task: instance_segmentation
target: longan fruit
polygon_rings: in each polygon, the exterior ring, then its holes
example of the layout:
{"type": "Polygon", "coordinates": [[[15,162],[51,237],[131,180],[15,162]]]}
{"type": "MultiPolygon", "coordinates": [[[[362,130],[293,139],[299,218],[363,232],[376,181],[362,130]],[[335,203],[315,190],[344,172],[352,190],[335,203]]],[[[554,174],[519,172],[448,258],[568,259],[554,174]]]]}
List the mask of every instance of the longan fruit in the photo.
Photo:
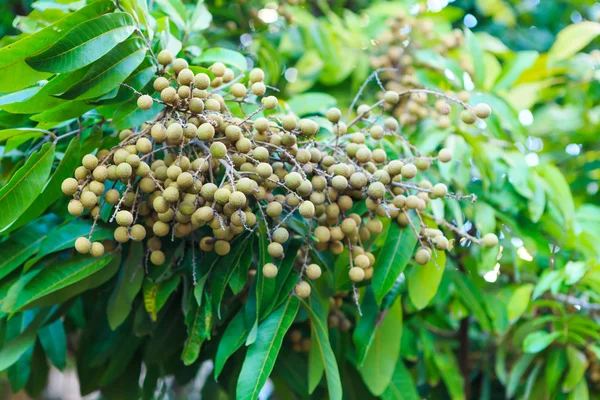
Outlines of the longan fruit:
{"type": "Polygon", "coordinates": [[[153,88],[156,90],[154,91],[160,92],[169,86],[169,81],[164,77],[157,77],[153,83],[153,88]]]}
{"type": "Polygon", "coordinates": [[[166,259],[164,252],[160,250],[155,250],[150,253],[150,262],[155,265],[161,265],[165,263],[165,259],[166,259]]]}
{"type": "Polygon", "coordinates": [[[194,79],[194,75],[192,71],[186,67],[187,68],[185,68],[178,72],[177,79],[180,85],[188,86],[192,83],[194,79]]]}
{"type": "Polygon", "coordinates": [[[270,256],[274,258],[282,258],[284,254],[284,252],[283,248],[281,244],[276,242],[271,242],[268,246],[267,250],[270,256]]]}
{"type": "Polygon", "coordinates": [[[178,99],[177,92],[175,88],[169,86],[162,90],[160,96],[162,101],[166,103],[172,104],[176,102],[178,99]]]}
{"type": "Polygon", "coordinates": [[[491,233],[486,233],[482,238],[482,243],[484,247],[489,248],[496,246],[498,243],[498,238],[495,234],[491,233]]]}
{"type": "Polygon", "coordinates": [[[305,272],[307,277],[312,280],[316,280],[317,279],[321,276],[322,272],[320,267],[316,264],[309,264],[306,268],[305,272]]]}
{"type": "Polygon", "coordinates": [[[116,219],[117,223],[121,226],[130,226],[133,222],[133,216],[130,211],[124,210],[119,210],[116,215],[116,219]]]}
{"type": "Polygon", "coordinates": [[[431,257],[431,251],[425,248],[421,248],[416,252],[415,256],[415,260],[418,264],[423,265],[427,264],[430,261],[431,257]]]}
{"type": "Polygon", "coordinates": [[[138,108],[142,110],[149,110],[153,105],[153,100],[151,96],[147,95],[143,95],[138,98],[137,103],[138,108]]]}
{"type": "Polygon", "coordinates": [[[294,292],[301,298],[307,298],[309,297],[311,292],[311,288],[309,284],[304,281],[297,283],[294,289],[294,292]]]}
{"type": "Polygon", "coordinates": [[[266,211],[267,215],[268,215],[273,218],[275,218],[282,214],[283,208],[282,204],[277,202],[272,202],[268,204],[267,203],[266,211]]]}
{"type": "Polygon", "coordinates": [[[271,279],[271,278],[275,278],[278,272],[278,268],[272,263],[267,263],[263,266],[262,270],[264,277],[271,279]]]}
{"type": "Polygon", "coordinates": [[[342,115],[340,110],[339,109],[334,107],[327,110],[326,117],[331,123],[338,123],[341,118],[342,115]]]}
{"type": "Polygon", "coordinates": [[[289,238],[289,234],[288,230],[282,227],[278,227],[273,233],[272,236],[274,241],[281,244],[286,243],[289,238]]]}
{"type": "Polygon", "coordinates": [[[214,250],[218,255],[223,256],[227,255],[230,251],[230,245],[227,241],[221,240],[217,240],[214,245],[214,250]]]}
{"type": "Polygon", "coordinates": [[[78,190],[78,183],[76,179],[72,178],[67,178],[62,182],[61,187],[62,192],[66,195],[70,196],[75,194],[78,190]]]}
{"type": "Polygon", "coordinates": [[[98,242],[93,242],[91,245],[90,251],[89,251],[92,256],[95,257],[100,257],[104,254],[105,250],[104,246],[102,243],[98,242]]]}
{"type": "Polygon", "coordinates": [[[492,111],[490,106],[488,104],[484,103],[479,103],[474,107],[474,111],[475,115],[479,118],[484,119],[488,118],[491,114],[492,111]]]}
{"type": "Polygon", "coordinates": [[[210,147],[210,152],[213,157],[217,159],[219,159],[224,158],[227,153],[227,149],[225,145],[221,142],[213,142],[210,147]]]}
{"type": "Polygon", "coordinates": [[[314,205],[311,201],[307,200],[300,205],[299,210],[300,214],[305,218],[309,219],[314,217],[315,213],[315,207],[314,205]]]}
{"type": "Polygon", "coordinates": [[[157,57],[158,61],[161,65],[165,66],[171,63],[172,62],[174,57],[172,53],[168,50],[163,50],[158,53],[157,57]]]}
{"type": "Polygon", "coordinates": [[[199,73],[194,76],[194,81],[193,79],[194,85],[195,87],[201,90],[203,90],[207,89],[210,85],[210,78],[207,74],[203,73],[199,73]]]}
{"type": "Polygon", "coordinates": [[[139,224],[136,224],[130,227],[129,235],[133,241],[142,241],[146,236],[146,230],[143,226],[139,224]]]}
{"type": "Polygon", "coordinates": [[[84,208],[86,209],[90,209],[94,207],[97,204],[98,200],[97,195],[90,191],[87,191],[82,193],[80,197],[80,201],[84,208]]]}
{"type": "Polygon", "coordinates": [[[226,67],[223,63],[219,62],[215,62],[210,68],[210,69],[216,77],[221,77],[225,74],[226,68],[226,67]]]}
{"type": "Polygon", "coordinates": [[[184,69],[188,68],[189,65],[188,64],[186,60],[182,58],[177,58],[172,62],[172,66],[175,73],[176,74],[177,74],[184,69]]]}
{"type": "Polygon", "coordinates": [[[80,237],[76,239],[75,244],[75,248],[78,253],[82,254],[86,254],[90,252],[92,245],[91,241],[88,238],[84,237],[80,237]]]}
{"type": "Polygon", "coordinates": [[[354,260],[354,265],[360,268],[364,269],[368,268],[371,264],[369,258],[365,255],[363,254],[359,254],[361,255],[356,256],[354,260]]]}
{"type": "Polygon", "coordinates": [[[451,150],[447,148],[442,148],[438,153],[438,158],[440,162],[445,163],[446,163],[452,160],[452,150],[451,150]]]}
{"type": "Polygon", "coordinates": [[[460,116],[462,122],[466,124],[473,124],[477,121],[477,117],[474,111],[470,109],[465,109],[461,111],[460,116]]]}
{"type": "Polygon", "coordinates": [[[361,282],[365,277],[365,272],[362,268],[358,267],[352,267],[349,271],[349,276],[352,281],[358,283],[356,282],[361,282]]]}

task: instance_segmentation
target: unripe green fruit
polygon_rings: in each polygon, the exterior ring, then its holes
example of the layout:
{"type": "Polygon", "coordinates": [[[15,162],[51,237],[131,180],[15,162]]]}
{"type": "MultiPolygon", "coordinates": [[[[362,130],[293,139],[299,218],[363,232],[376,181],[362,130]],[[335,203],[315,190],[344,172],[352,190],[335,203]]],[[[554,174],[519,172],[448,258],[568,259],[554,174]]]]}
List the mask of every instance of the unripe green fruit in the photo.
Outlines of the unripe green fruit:
{"type": "Polygon", "coordinates": [[[124,210],[119,210],[116,215],[116,219],[117,223],[121,226],[130,226],[133,222],[133,216],[130,211],[124,210]]]}
{"type": "Polygon", "coordinates": [[[164,264],[166,258],[164,252],[160,250],[155,250],[151,252],[150,257],[150,262],[155,265],[160,265],[164,264]]]}
{"type": "Polygon", "coordinates": [[[212,201],[214,198],[214,194],[218,188],[215,184],[209,182],[205,184],[204,184],[201,189],[200,194],[206,201],[212,201]]]}
{"type": "Polygon", "coordinates": [[[327,111],[326,115],[326,118],[332,123],[338,123],[341,118],[341,111],[337,108],[331,108],[327,111]]]}
{"type": "Polygon", "coordinates": [[[410,209],[416,209],[420,207],[421,201],[417,196],[413,195],[409,195],[406,199],[406,207],[410,209]]]}
{"type": "Polygon", "coordinates": [[[306,200],[308,201],[305,201],[300,205],[299,210],[300,214],[305,218],[309,219],[314,217],[315,212],[315,208],[314,204],[310,201],[306,200]]]}
{"type": "Polygon", "coordinates": [[[392,105],[396,105],[399,102],[400,98],[398,93],[394,91],[387,91],[384,95],[384,101],[392,105]]]}
{"type": "Polygon", "coordinates": [[[197,130],[196,126],[191,123],[188,123],[183,126],[183,133],[184,137],[188,139],[192,139],[196,137],[197,135],[197,130]]]}
{"type": "Polygon", "coordinates": [[[132,166],[127,163],[122,163],[117,166],[117,171],[116,169],[117,176],[121,179],[126,179],[130,177],[132,175],[133,171],[132,166]]]}
{"type": "Polygon", "coordinates": [[[437,183],[432,189],[432,194],[437,198],[445,197],[448,192],[447,186],[446,185],[442,183],[437,183]]]}
{"type": "Polygon", "coordinates": [[[157,56],[158,62],[162,65],[166,66],[172,62],[174,57],[172,53],[168,50],[161,50],[157,56]]]}
{"type": "Polygon", "coordinates": [[[207,206],[204,206],[195,211],[194,215],[195,215],[197,219],[204,222],[208,222],[212,220],[214,216],[214,211],[211,207],[207,206]]]}
{"type": "Polygon", "coordinates": [[[438,158],[440,162],[446,163],[452,160],[452,152],[451,150],[447,148],[444,148],[440,150],[438,154],[438,158]]]}
{"type": "Polygon", "coordinates": [[[219,240],[215,242],[214,246],[214,250],[218,255],[222,256],[227,255],[230,251],[230,245],[227,241],[221,240],[219,240]]]}
{"type": "Polygon", "coordinates": [[[97,195],[90,191],[87,191],[82,193],[80,197],[80,201],[84,208],[89,209],[93,208],[97,203],[98,201],[97,195]]]}
{"type": "Polygon", "coordinates": [[[243,193],[247,195],[251,194],[257,186],[256,182],[248,178],[241,178],[237,183],[237,189],[243,193]]]}
{"type": "Polygon", "coordinates": [[[188,64],[186,60],[182,58],[177,58],[172,62],[172,66],[175,73],[175,74],[179,74],[182,70],[188,68],[188,64]]]}
{"type": "Polygon", "coordinates": [[[186,67],[179,72],[177,78],[180,85],[184,85],[186,86],[190,85],[193,81],[194,79],[194,75],[192,71],[186,67]]]}
{"type": "Polygon", "coordinates": [[[158,143],[160,143],[164,142],[167,138],[167,130],[162,124],[158,123],[154,125],[153,125],[151,129],[151,135],[154,140],[158,143]]]}
{"type": "Polygon", "coordinates": [[[169,81],[164,77],[159,77],[154,81],[153,85],[153,89],[154,87],[155,91],[160,92],[169,86],[169,81]]]}
{"type": "Polygon", "coordinates": [[[221,142],[215,142],[211,144],[210,148],[210,152],[213,157],[217,159],[219,159],[224,158],[227,153],[227,149],[225,145],[221,142]]]}
{"type": "Polygon", "coordinates": [[[78,183],[76,179],[72,178],[67,178],[62,182],[61,187],[62,192],[66,195],[72,196],[73,195],[78,191],[78,183]]]}
{"type": "Polygon", "coordinates": [[[365,272],[362,268],[358,267],[352,267],[349,271],[349,276],[351,280],[352,281],[356,283],[363,281],[365,277],[365,272]]]}
{"type": "Polygon", "coordinates": [[[268,130],[269,126],[269,120],[263,117],[258,117],[254,122],[254,127],[257,131],[262,132],[268,130]]]}
{"type": "Polygon", "coordinates": [[[262,98],[261,102],[264,108],[268,110],[271,110],[276,108],[278,104],[278,99],[274,96],[270,96],[262,98]]]}
{"type": "Polygon", "coordinates": [[[362,147],[360,148],[359,148],[355,155],[357,160],[361,163],[365,163],[369,161],[370,161],[372,153],[370,149],[366,147],[362,147]]]}
{"type": "Polygon", "coordinates": [[[476,122],[477,118],[474,111],[470,109],[463,109],[465,110],[461,111],[460,117],[463,123],[468,124],[473,124],[476,122]]]}
{"type": "Polygon", "coordinates": [[[297,125],[297,120],[295,115],[290,114],[285,116],[281,118],[282,125],[284,129],[290,131],[296,129],[297,125]]]}
{"type": "Polygon", "coordinates": [[[235,209],[239,209],[243,207],[246,203],[246,198],[245,194],[240,191],[234,191],[229,197],[229,202],[235,209]]]}
{"type": "Polygon", "coordinates": [[[321,276],[322,272],[320,267],[316,264],[309,264],[306,268],[305,273],[308,278],[312,280],[316,280],[317,279],[321,276]]]}
{"type": "Polygon", "coordinates": [[[198,129],[197,133],[197,137],[201,140],[203,141],[207,141],[212,140],[215,134],[215,130],[213,126],[209,123],[203,123],[198,129]]]}
{"type": "Polygon", "coordinates": [[[370,108],[371,107],[366,104],[362,104],[357,107],[357,115],[362,117],[363,118],[367,118],[369,117],[371,112],[370,108]]]}
{"type": "Polygon", "coordinates": [[[105,249],[103,244],[99,242],[94,242],[91,244],[90,253],[93,257],[101,257],[104,253],[105,249]]]}
{"type": "Polygon", "coordinates": [[[272,236],[274,241],[281,244],[285,243],[289,238],[289,233],[287,229],[281,227],[279,228],[278,228],[274,231],[272,236]]]}
{"type": "Polygon", "coordinates": [[[309,136],[309,137],[313,136],[318,132],[319,128],[318,124],[314,121],[309,119],[301,119],[298,124],[301,132],[304,136],[309,136]]]}
{"type": "Polygon", "coordinates": [[[162,237],[166,236],[169,232],[170,228],[168,224],[165,222],[158,220],[160,221],[156,221],[152,227],[153,229],[153,233],[157,236],[162,237]]]}
{"type": "Polygon", "coordinates": [[[474,111],[475,115],[479,118],[484,119],[488,118],[491,114],[492,111],[490,106],[488,104],[484,103],[479,103],[474,107],[474,111]]]}
{"type": "Polygon", "coordinates": [[[267,215],[268,215],[273,218],[275,218],[282,214],[283,208],[282,204],[277,202],[272,202],[267,205],[266,210],[267,215]]]}
{"type": "Polygon", "coordinates": [[[174,87],[167,87],[160,92],[161,100],[166,103],[171,104],[175,103],[178,99],[177,92],[174,87]]]}
{"type": "Polygon", "coordinates": [[[276,277],[278,270],[276,266],[272,263],[267,263],[263,266],[262,270],[263,276],[270,279],[276,277]]]}
{"type": "Polygon", "coordinates": [[[153,105],[153,100],[151,96],[147,95],[143,95],[138,98],[137,103],[138,107],[142,110],[149,110],[153,105]]]}
{"type": "Polygon", "coordinates": [[[87,169],[91,171],[98,165],[98,161],[97,157],[91,154],[88,154],[83,157],[82,161],[82,165],[87,169]]]}
{"type": "Polygon", "coordinates": [[[194,182],[194,178],[193,178],[192,174],[191,174],[187,172],[183,172],[175,179],[177,179],[177,183],[180,188],[185,190],[193,186],[194,182]]]}
{"type": "Polygon", "coordinates": [[[418,264],[423,265],[427,264],[430,261],[431,257],[431,251],[425,248],[421,248],[416,252],[415,256],[415,260],[418,264]]]}
{"type": "Polygon", "coordinates": [[[221,77],[225,74],[226,68],[226,67],[223,63],[219,62],[215,62],[210,68],[213,73],[216,77],[221,77]]]}
{"type": "Polygon", "coordinates": [[[495,234],[491,233],[486,233],[482,238],[482,243],[484,247],[489,248],[496,246],[498,243],[498,238],[495,234]]]}
{"type": "Polygon", "coordinates": [[[114,238],[117,242],[121,243],[125,243],[129,241],[129,236],[127,231],[127,227],[120,226],[115,229],[114,234],[114,238]]]}
{"type": "Polygon", "coordinates": [[[269,177],[273,174],[273,170],[270,164],[264,163],[259,163],[256,167],[256,171],[257,175],[264,179],[268,178],[269,177]]]}
{"type": "Polygon", "coordinates": [[[417,167],[413,164],[405,164],[401,169],[401,173],[404,178],[407,179],[411,179],[415,177],[417,173],[417,167]]]}
{"type": "Polygon", "coordinates": [[[78,253],[82,254],[86,254],[90,252],[92,245],[91,241],[88,238],[84,237],[80,237],[76,239],[75,244],[75,248],[78,253]]]}
{"type": "Polygon", "coordinates": [[[309,297],[311,292],[311,288],[309,284],[304,281],[297,283],[294,289],[294,292],[301,298],[307,298],[309,297]]]}
{"type": "Polygon", "coordinates": [[[282,258],[284,254],[284,252],[283,248],[281,244],[276,242],[271,242],[268,246],[267,250],[270,256],[274,258],[282,258]]]}
{"type": "Polygon", "coordinates": [[[179,198],[179,190],[176,188],[171,186],[165,189],[162,196],[167,202],[172,203],[176,203],[179,198]]]}
{"type": "Polygon", "coordinates": [[[376,219],[370,219],[369,221],[368,219],[366,226],[368,230],[372,233],[377,234],[381,233],[383,229],[383,224],[380,220],[376,219]]]}
{"type": "Polygon", "coordinates": [[[386,192],[384,184],[381,182],[374,182],[369,185],[368,190],[368,195],[376,199],[379,199],[384,197],[386,192]]]}
{"type": "Polygon", "coordinates": [[[207,74],[203,73],[199,73],[195,75],[194,80],[194,86],[199,89],[203,90],[207,89],[210,85],[210,78],[207,74]]]}

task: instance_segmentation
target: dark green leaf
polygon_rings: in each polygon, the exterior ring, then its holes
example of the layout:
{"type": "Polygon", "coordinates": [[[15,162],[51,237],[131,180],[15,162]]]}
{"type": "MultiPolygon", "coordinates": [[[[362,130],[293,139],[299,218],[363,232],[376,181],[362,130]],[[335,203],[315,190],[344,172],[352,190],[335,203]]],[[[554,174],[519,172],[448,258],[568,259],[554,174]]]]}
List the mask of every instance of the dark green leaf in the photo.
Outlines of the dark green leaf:
{"type": "Polygon", "coordinates": [[[215,380],[219,377],[228,358],[243,345],[248,335],[249,330],[246,326],[245,321],[245,310],[243,307],[231,321],[224,332],[220,340],[215,359],[214,376],[215,380]]]}
{"type": "Polygon", "coordinates": [[[401,358],[399,358],[390,384],[381,396],[383,400],[418,400],[420,397],[417,392],[413,379],[401,358]]]}
{"type": "Polygon", "coordinates": [[[143,295],[145,308],[153,321],[156,321],[158,313],[165,304],[171,294],[177,287],[180,280],[179,276],[174,275],[169,279],[159,283],[155,283],[148,279],[145,280],[143,286],[143,295]]]}
{"type": "Polygon", "coordinates": [[[189,309],[185,319],[187,330],[187,337],[182,351],[181,358],[184,364],[188,366],[194,363],[197,359],[200,353],[200,349],[204,341],[210,339],[210,334],[212,326],[212,304],[209,292],[204,292],[204,301],[199,305],[193,295],[189,296],[189,309]]]}
{"type": "Polygon", "coordinates": [[[585,354],[581,351],[571,345],[568,345],[566,351],[568,367],[569,368],[562,384],[562,392],[571,392],[583,378],[589,363],[585,354]]]}
{"type": "Polygon", "coordinates": [[[39,330],[38,336],[41,344],[46,354],[54,366],[63,371],[66,365],[67,341],[62,319],[58,319],[39,330]]]}

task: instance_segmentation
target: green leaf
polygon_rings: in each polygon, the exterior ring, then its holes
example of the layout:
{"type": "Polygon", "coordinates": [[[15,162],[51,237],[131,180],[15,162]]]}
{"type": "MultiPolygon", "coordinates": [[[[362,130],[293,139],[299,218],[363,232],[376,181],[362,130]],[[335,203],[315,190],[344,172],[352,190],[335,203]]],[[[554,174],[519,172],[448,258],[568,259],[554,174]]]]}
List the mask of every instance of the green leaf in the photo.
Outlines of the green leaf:
{"type": "Polygon", "coordinates": [[[168,280],[157,283],[153,282],[149,279],[145,279],[143,286],[144,307],[153,321],[157,321],[157,314],[165,304],[171,294],[177,287],[180,280],[179,276],[174,275],[168,280]]]}
{"type": "Polygon", "coordinates": [[[66,367],[67,341],[62,319],[58,319],[39,330],[38,336],[44,351],[54,366],[62,371],[66,367]]]}
{"type": "Polygon", "coordinates": [[[417,309],[424,309],[435,295],[439,286],[445,268],[446,260],[446,255],[444,251],[436,251],[434,250],[430,261],[424,266],[418,265],[414,265],[411,269],[408,275],[408,291],[410,300],[417,309]]]}
{"type": "Polygon", "coordinates": [[[391,223],[388,231],[386,239],[380,251],[375,264],[372,282],[373,290],[378,304],[391,289],[398,278],[405,268],[412,255],[418,239],[410,227],[403,228],[395,223],[391,223]]]}
{"type": "Polygon", "coordinates": [[[240,72],[246,72],[248,68],[246,58],[238,52],[224,48],[215,47],[205,50],[198,58],[194,59],[194,63],[200,63],[210,65],[218,61],[235,68],[240,72]]]}
{"type": "Polygon", "coordinates": [[[535,355],[529,354],[522,354],[516,362],[512,368],[510,372],[506,386],[506,397],[510,398],[514,397],[519,384],[524,374],[533,360],[535,355]]]}
{"type": "Polygon", "coordinates": [[[397,300],[386,313],[379,318],[379,325],[375,327],[376,331],[371,344],[368,350],[363,364],[359,371],[366,385],[375,396],[380,396],[390,384],[396,368],[399,357],[402,332],[402,305],[400,300],[397,300]]]}
{"type": "Polygon", "coordinates": [[[185,321],[187,328],[187,337],[182,351],[181,358],[184,364],[188,366],[194,363],[199,356],[201,347],[204,341],[210,339],[212,324],[212,303],[209,291],[204,292],[204,301],[199,305],[192,293],[189,297],[189,309],[186,315],[185,321]]]}
{"type": "Polygon", "coordinates": [[[184,4],[179,0],[156,0],[156,4],[168,15],[179,28],[184,28],[187,17],[187,13],[184,4]]]}
{"type": "Polygon", "coordinates": [[[253,400],[257,399],[260,392],[271,372],[280,349],[285,334],[293,322],[298,311],[300,302],[296,296],[290,296],[286,302],[273,312],[259,325],[256,339],[253,344],[249,346],[238,380],[236,394],[236,399],[253,400]]]}
{"type": "Polygon", "coordinates": [[[476,36],[467,28],[465,28],[465,37],[471,56],[473,64],[474,80],[476,87],[483,88],[485,80],[485,73],[484,54],[479,42],[476,36]]]}
{"type": "Polygon", "coordinates": [[[382,394],[382,400],[416,400],[420,399],[411,375],[401,358],[399,358],[390,384],[382,394]]]}
{"type": "Polygon", "coordinates": [[[115,88],[122,82],[141,64],[144,59],[147,49],[143,39],[136,37],[132,37],[117,45],[109,52],[93,64],[82,80],[76,83],[64,93],[60,97],[64,99],[79,99],[83,100],[98,97],[109,92],[115,88]]]}
{"type": "Polygon", "coordinates": [[[155,101],[149,110],[141,110],[134,101],[129,101],[124,103],[114,112],[111,124],[118,130],[125,129],[137,126],[147,121],[151,120],[154,116],[158,114],[163,107],[163,105],[155,101]]]}
{"type": "Polygon", "coordinates": [[[18,310],[24,307],[38,299],[78,282],[100,270],[104,267],[115,257],[115,253],[109,253],[102,257],[96,258],[89,255],[85,255],[75,256],[62,262],[55,263],[45,268],[41,272],[33,271],[29,273],[38,273],[33,279],[26,284],[19,294],[14,310],[18,310]]]}
{"type": "Polygon", "coordinates": [[[242,308],[231,321],[228,325],[220,340],[215,359],[214,376],[215,380],[219,377],[228,358],[236,352],[244,343],[248,335],[249,330],[245,323],[245,308],[242,308]]]}
{"type": "Polygon", "coordinates": [[[357,352],[356,367],[362,367],[367,354],[376,333],[376,325],[379,314],[379,308],[373,292],[372,286],[368,286],[365,291],[363,296],[361,305],[362,315],[358,321],[355,329],[353,333],[353,341],[357,352]]]}
{"type": "Polygon", "coordinates": [[[589,21],[584,21],[574,24],[568,25],[557,34],[556,39],[548,53],[548,63],[550,64],[567,59],[574,55],[585,47],[600,34],[600,23],[589,21]]]}
{"type": "Polygon", "coordinates": [[[11,128],[13,129],[0,130],[0,142],[23,136],[37,137],[51,133],[47,130],[34,128],[11,128]]]}
{"type": "Polygon", "coordinates": [[[48,182],[34,203],[32,203],[16,222],[11,226],[10,230],[20,227],[32,221],[43,213],[50,205],[55,203],[63,194],[61,188],[62,183],[67,177],[72,177],[75,170],[79,165],[80,155],[80,138],[76,137],[69,144],[63,155],[62,159],[58,166],[50,178],[48,182]]]}
{"type": "Polygon", "coordinates": [[[326,93],[314,92],[316,93],[305,93],[297,95],[288,100],[287,104],[292,111],[297,115],[301,117],[314,114],[325,114],[327,110],[337,104],[336,98],[326,93]]]}
{"type": "Polygon", "coordinates": [[[29,35],[14,43],[0,49],[0,92],[9,92],[19,90],[48,77],[48,73],[35,71],[25,62],[26,58],[31,56],[50,47],[64,35],[74,27],[99,15],[114,10],[114,2],[107,0],[100,0],[90,4],[73,13],[67,15],[58,21],[33,34],[29,35]]]}
{"type": "Polygon", "coordinates": [[[208,29],[212,20],[212,14],[208,10],[203,0],[198,0],[193,13],[189,22],[188,32],[196,32],[208,29]]]}
{"type": "Polygon", "coordinates": [[[49,176],[54,158],[55,146],[51,143],[46,143],[41,149],[30,156],[25,165],[16,172],[8,183],[0,189],[0,224],[0,232],[4,231],[10,227],[16,220],[35,200],[44,187],[49,176]]]}
{"type": "Polygon", "coordinates": [[[138,242],[133,242],[130,247],[128,256],[122,266],[118,278],[108,302],[106,310],[109,325],[113,331],[124,322],[130,313],[132,308],[134,299],[141,289],[145,275],[143,263],[144,263],[144,249],[142,244],[138,242]]]}
{"type": "Polygon", "coordinates": [[[583,379],[579,381],[579,382],[575,387],[570,393],[568,397],[568,400],[587,400],[590,398],[589,394],[589,390],[587,380],[583,379]]]}
{"type": "Polygon", "coordinates": [[[547,359],[545,371],[545,379],[546,383],[547,393],[554,393],[558,384],[562,377],[566,368],[566,356],[565,351],[561,348],[552,348],[549,352],[547,359]]]}
{"type": "Polygon", "coordinates": [[[52,309],[48,308],[38,312],[34,319],[20,335],[4,344],[0,350],[0,372],[5,370],[19,360],[20,357],[30,348],[34,345],[38,329],[43,325],[51,310],[52,309]]]}
{"type": "Polygon", "coordinates": [[[123,41],[132,34],[135,29],[135,21],[128,13],[116,12],[118,13],[105,14],[84,22],[73,28],[46,50],[26,60],[31,67],[40,71],[60,73],[73,71],[90,64],[103,56],[119,43],[123,41]]]}
{"type": "Polygon", "coordinates": [[[528,334],[523,343],[523,351],[527,353],[539,353],[550,345],[553,341],[562,336],[562,332],[559,331],[550,333],[543,331],[536,331],[528,334]]]}
{"type": "Polygon", "coordinates": [[[585,354],[581,351],[569,344],[566,349],[567,361],[569,368],[567,374],[564,379],[562,385],[562,391],[566,393],[574,389],[583,378],[589,363],[585,354]]]}
{"type": "Polygon", "coordinates": [[[533,66],[539,55],[536,51],[522,51],[516,53],[503,69],[503,72],[494,86],[493,91],[496,92],[511,88],[524,71],[533,66]]]}
{"type": "MultiPolygon", "coordinates": [[[[342,387],[337,362],[330,343],[328,332],[327,317],[319,296],[317,290],[313,289],[308,300],[302,300],[306,311],[311,321],[311,334],[312,340],[317,342],[318,352],[320,363],[316,372],[309,371],[310,375],[314,374],[312,381],[312,385],[309,384],[309,389],[320,381],[320,374],[317,373],[321,367],[325,373],[326,377],[329,398],[333,400],[338,400],[342,399],[342,387]],[[319,376],[318,381],[316,376],[319,376]]],[[[313,369],[315,364],[311,364],[313,369]]]]}
{"type": "Polygon", "coordinates": [[[461,374],[455,355],[445,346],[441,349],[433,349],[433,356],[434,362],[439,371],[443,381],[450,395],[451,399],[456,400],[465,399],[464,386],[464,379],[461,374]]]}
{"type": "Polygon", "coordinates": [[[507,306],[508,316],[509,322],[514,323],[526,310],[529,304],[534,286],[531,284],[526,284],[517,288],[513,293],[509,301],[507,306]]]}
{"type": "Polygon", "coordinates": [[[451,276],[456,287],[456,294],[473,315],[480,325],[482,330],[490,332],[492,328],[491,323],[485,307],[485,301],[482,293],[472,280],[463,274],[457,271],[452,271],[451,276]]]}

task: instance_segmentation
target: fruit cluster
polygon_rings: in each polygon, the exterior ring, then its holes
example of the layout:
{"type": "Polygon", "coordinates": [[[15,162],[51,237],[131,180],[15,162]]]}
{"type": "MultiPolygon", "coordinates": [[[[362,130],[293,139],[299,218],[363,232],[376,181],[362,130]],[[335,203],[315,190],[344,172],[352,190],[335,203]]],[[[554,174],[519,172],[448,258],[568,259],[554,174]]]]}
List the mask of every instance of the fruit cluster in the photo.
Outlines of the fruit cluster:
{"type": "MultiPolygon", "coordinates": [[[[375,259],[367,245],[373,236],[382,232],[385,218],[416,232],[420,245],[413,258],[420,265],[429,263],[433,252],[449,249],[452,243],[441,230],[428,228],[423,220],[429,200],[453,195],[443,183],[434,184],[418,177],[434,163],[452,161],[452,152],[443,148],[433,157],[409,154],[400,159],[389,159],[382,142],[390,138],[407,140],[400,135],[397,118],[375,115],[375,110],[393,109],[408,92],[387,91],[376,104],[357,106],[355,119],[344,122],[340,109],[332,108],[326,112],[327,122],[309,118],[300,119],[288,112],[275,96],[267,95],[263,70],[253,68],[247,77],[237,76],[221,62],[216,62],[205,72],[194,73],[184,59],[176,59],[167,51],[161,51],[156,60],[163,66],[153,84],[156,96],[138,93],[138,108],[148,111],[156,101],[165,105],[155,118],[137,129],[120,131],[120,144],[112,148],[85,155],[73,178],[65,179],[62,191],[73,198],[67,208],[72,215],[80,217],[87,209],[96,223],[103,207],[113,207],[110,222],[117,221],[114,238],[119,243],[147,240],[150,263],[159,265],[165,262],[161,238],[189,238],[198,242],[201,251],[213,251],[222,256],[229,253],[232,239],[244,232],[264,229],[269,240],[268,253],[274,260],[261,266],[264,277],[274,278],[278,271],[277,265],[284,256],[284,246],[295,233],[288,226],[295,219],[308,228],[303,250],[305,255],[299,268],[301,279],[294,291],[303,298],[310,294],[310,286],[303,278],[318,279],[322,269],[308,257],[308,248],[340,254],[345,248],[349,249],[349,278],[356,283],[371,278],[375,259]],[[199,227],[210,226],[209,234],[200,237],[199,227]],[[411,215],[418,217],[418,223],[413,222],[411,215]]],[[[76,251],[98,256],[104,253],[103,244],[90,241],[90,236],[78,238],[75,245],[76,251]]],[[[464,116],[486,118],[490,107],[481,103],[473,108],[460,102],[465,107],[464,116]]],[[[493,234],[477,240],[488,247],[498,243],[493,234]]]]}

